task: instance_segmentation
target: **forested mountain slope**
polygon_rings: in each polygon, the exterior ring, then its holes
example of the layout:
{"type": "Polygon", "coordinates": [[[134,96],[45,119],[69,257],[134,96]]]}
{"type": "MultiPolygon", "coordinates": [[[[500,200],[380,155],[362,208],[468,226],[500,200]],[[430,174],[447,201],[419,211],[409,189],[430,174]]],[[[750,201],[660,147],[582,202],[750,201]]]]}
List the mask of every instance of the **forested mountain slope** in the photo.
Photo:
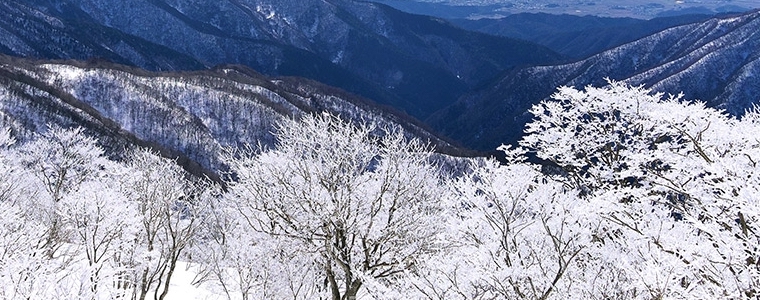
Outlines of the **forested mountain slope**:
{"type": "MultiPolygon", "coordinates": [[[[94,28],[101,35],[85,36],[96,45],[111,45],[106,40],[127,36],[165,47],[167,51],[178,52],[207,66],[232,63],[246,65],[268,75],[291,75],[311,78],[395,107],[421,119],[456,100],[459,95],[514,66],[553,63],[563,59],[560,55],[542,46],[531,43],[466,31],[435,18],[403,13],[381,4],[342,0],[321,1],[227,0],[223,1],[155,0],[122,1],[110,0],[71,0],[59,1],[39,0],[29,1],[11,0],[5,6],[27,14],[19,18],[37,20],[39,30],[24,32],[24,26],[13,28],[19,50],[9,52],[20,55],[48,58],[79,58],[83,56],[47,48],[64,47],[39,45],[26,48],[42,48],[46,51],[22,51],[24,42],[34,44],[36,39],[28,35],[48,35],[55,46],[59,32],[90,32],[81,27],[94,28]]],[[[86,38],[72,33],[64,44],[88,44],[79,40],[86,38]]],[[[129,58],[129,54],[115,46],[109,48],[121,56],[129,58]]],[[[5,15],[0,18],[10,18],[5,23],[13,23],[14,16],[5,15]]],[[[110,58],[110,52],[94,55],[110,58]]],[[[140,61],[125,59],[141,67],[140,61]]]]}
{"type": "Polygon", "coordinates": [[[273,125],[284,118],[298,117],[305,113],[329,112],[351,121],[374,122],[387,125],[400,124],[413,136],[430,141],[442,151],[453,151],[452,147],[402,115],[383,110],[365,100],[333,88],[300,78],[268,78],[244,67],[237,66],[221,67],[213,70],[183,73],[153,73],[119,65],[96,63],[33,61],[2,56],[0,68],[0,122],[11,125],[17,137],[28,138],[45,131],[50,124],[65,127],[84,127],[91,134],[99,138],[113,156],[129,145],[150,146],[173,158],[180,158],[179,162],[192,171],[212,176],[225,166],[219,160],[225,148],[259,144],[270,147],[274,145],[273,125]]]}
{"type": "Polygon", "coordinates": [[[96,24],[78,16],[72,16],[68,19],[63,19],[21,1],[2,1],[0,5],[0,53],[16,56],[53,59],[74,59],[85,60],[95,58],[105,59],[118,63],[136,66],[150,70],[184,70],[205,68],[204,64],[192,57],[171,49],[109,27],[96,24]]]}
{"type": "Polygon", "coordinates": [[[466,29],[507,37],[526,40],[540,44],[569,57],[576,59],[582,59],[612,48],[676,26],[705,21],[712,16],[707,14],[695,15],[685,15],[657,18],[646,20],[630,18],[616,18],[592,16],[554,15],[543,13],[522,13],[511,15],[498,19],[480,19],[476,20],[464,19],[451,20],[456,24],[466,29]]]}
{"type": "Polygon", "coordinates": [[[523,125],[531,118],[526,112],[532,105],[554,93],[557,87],[562,85],[575,86],[581,88],[587,85],[605,85],[604,77],[622,81],[635,85],[644,85],[658,92],[675,93],[683,92],[687,98],[705,101],[709,106],[724,109],[731,114],[740,115],[757,101],[760,90],[757,77],[760,72],[760,13],[754,12],[738,16],[711,19],[704,22],[675,27],[604,52],[574,63],[551,66],[528,67],[511,72],[480,91],[463,96],[457,103],[439,112],[427,121],[443,133],[467,145],[482,149],[492,149],[503,142],[508,143],[515,142],[522,134],[523,125]]]}

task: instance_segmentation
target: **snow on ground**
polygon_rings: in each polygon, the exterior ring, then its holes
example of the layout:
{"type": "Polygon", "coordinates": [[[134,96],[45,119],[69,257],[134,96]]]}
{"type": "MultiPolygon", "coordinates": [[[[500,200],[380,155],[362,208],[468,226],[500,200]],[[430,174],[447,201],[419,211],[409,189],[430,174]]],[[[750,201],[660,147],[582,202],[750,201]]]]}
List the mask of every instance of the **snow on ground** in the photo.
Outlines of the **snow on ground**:
{"type": "MultiPolygon", "coordinates": [[[[220,293],[215,293],[209,284],[194,285],[192,284],[197,274],[195,267],[191,264],[186,262],[179,263],[171,281],[169,292],[167,295],[166,300],[205,300],[228,299],[227,295],[220,293]]],[[[235,295],[230,300],[242,299],[242,297],[234,297],[235,295]]]]}

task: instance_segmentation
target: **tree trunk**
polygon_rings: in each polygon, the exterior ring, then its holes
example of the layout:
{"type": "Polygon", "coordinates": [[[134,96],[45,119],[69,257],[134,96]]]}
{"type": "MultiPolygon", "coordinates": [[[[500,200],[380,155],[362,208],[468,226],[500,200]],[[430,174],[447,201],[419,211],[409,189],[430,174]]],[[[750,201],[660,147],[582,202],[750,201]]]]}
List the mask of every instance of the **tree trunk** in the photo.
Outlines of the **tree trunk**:
{"type": "Polygon", "coordinates": [[[343,300],[355,300],[362,283],[360,280],[354,280],[348,288],[343,296],[343,300]]]}
{"type": "Polygon", "coordinates": [[[168,273],[166,277],[166,282],[163,288],[163,290],[159,298],[157,299],[161,300],[164,300],[166,296],[168,293],[170,282],[177,264],[177,262],[183,249],[181,248],[176,252],[171,259],[169,266],[168,273]]]}
{"type": "Polygon", "coordinates": [[[341,300],[341,297],[340,292],[338,288],[337,282],[335,279],[335,275],[332,270],[330,266],[326,266],[326,272],[328,284],[328,286],[331,290],[332,300],[341,300]]]}

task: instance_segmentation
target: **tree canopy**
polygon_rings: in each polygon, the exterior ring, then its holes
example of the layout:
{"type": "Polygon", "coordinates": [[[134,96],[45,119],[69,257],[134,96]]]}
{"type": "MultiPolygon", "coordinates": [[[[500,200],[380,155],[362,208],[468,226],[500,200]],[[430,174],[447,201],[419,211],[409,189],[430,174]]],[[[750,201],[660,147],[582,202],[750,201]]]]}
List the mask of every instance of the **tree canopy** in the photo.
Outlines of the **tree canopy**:
{"type": "Polygon", "coordinates": [[[753,110],[738,119],[699,103],[611,81],[607,87],[559,88],[552,98],[532,107],[534,118],[517,148],[502,146],[507,162],[443,157],[421,141],[411,139],[399,128],[348,122],[327,113],[279,122],[276,147],[231,151],[226,158],[234,179],[224,189],[186,174],[177,165],[146,150],[134,150],[122,160],[108,159],[96,142],[79,129],[50,128],[30,141],[15,141],[12,130],[0,127],[0,297],[60,299],[78,295],[83,299],[163,299],[170,295],[173,274],[181,260],[195,264],[196,284],[230,299],[657,299],[753,298],[760,296],[760,168],[760,112],[753,110]],[[465,172],[451,173],[445,164],[466,162],[465,172]],[[529,153],[539,158],[541,164],[527,161],[529,153]]]}

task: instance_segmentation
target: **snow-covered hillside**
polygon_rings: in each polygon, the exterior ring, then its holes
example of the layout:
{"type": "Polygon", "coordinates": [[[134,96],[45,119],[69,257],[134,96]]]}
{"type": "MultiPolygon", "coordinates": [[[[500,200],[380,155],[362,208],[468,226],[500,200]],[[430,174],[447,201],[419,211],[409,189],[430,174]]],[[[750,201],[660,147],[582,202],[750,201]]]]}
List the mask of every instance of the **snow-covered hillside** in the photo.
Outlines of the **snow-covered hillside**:
{"type": "Polygon", "coordinates": [[[703,22],[675,27],[598,54],[577,62],[559,65],[528,67],[513,71],[482,90],[462,97],[459,102],[439,112],[428,120],[429,124],[443,133],[465,144],[484,149],[496,148],[501,142],[514,142],[521,138],[523,125],[532,118],[526,112],[532,105],[554,93],[557,86],[566,85],[582,88],[588,85],[606,85],[605,77],[651,88],[656,92],[673,93],[683,92],[687,98],[705,101],[709,106],[725,110],[734,115],[741,115],[759,101],[760,87],[754,79],[760,72],[760,13],[754,12],[738,16],[712,19],[703,22]]]}
{"type": "Polygon", "coordinates": [[[273,131],[275,123],[285,118],[297,118],[306,113],[325,111],[340,115],[348,120],[376,122],[380,124],[403,124],[411,134],[437,145],[441,151],[453,151],[453,147],[439,139],[402,115],[383,110],[360,98],[317,83],[295,78],[270,79],[243,67],[230,66],[209,71],[185,73],[151,73],[122,66],[102,64],[94,65],[27,61],[3,56],[0,74],[4,80],[0,84],[0,114],[5,124],[10,124],[20,138],[27,139],[46,131],[50,124],[66,127],[84,127],[103,140],[110,153],[117,155],[126,144],[155,147],[169,157],[180,157],[180,163],[198,172],[213,174],[224,169],[219,156],[227,149],[261,145],[270,147],[274,145],[273,131]]]}

